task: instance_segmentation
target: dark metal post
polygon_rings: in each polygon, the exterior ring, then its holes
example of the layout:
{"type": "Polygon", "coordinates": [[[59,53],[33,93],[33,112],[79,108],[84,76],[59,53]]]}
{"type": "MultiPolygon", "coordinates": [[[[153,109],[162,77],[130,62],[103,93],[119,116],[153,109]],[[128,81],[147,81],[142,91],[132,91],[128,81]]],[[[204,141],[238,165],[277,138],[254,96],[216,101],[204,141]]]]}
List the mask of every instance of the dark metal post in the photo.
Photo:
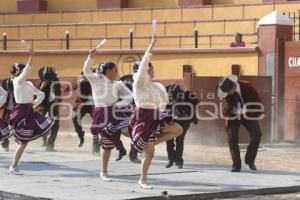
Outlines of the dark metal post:
{"type": "Polygon", "coordinates": [[[70,48],[70,35],[69,31],[66,31],[66,49],[69,50],[70,48]]]}
{"type": "Polygon", "coordinates": [[[196,28],[194,28],[194,36],[195,44],[195,48],[198,48],[198,29],[196,28]]]}
{"type": "Polygon", "coordinates": [[[130,49],[133,49],[133,34],[134,34],[132,29],[129,30],[130,38],[130,49]]]}
{"type": "Polygon", "coordinates": [[[5,50],[6,52],[7,48],[7,35],[5,31],[3,34],[3,50],[5,50]]]}

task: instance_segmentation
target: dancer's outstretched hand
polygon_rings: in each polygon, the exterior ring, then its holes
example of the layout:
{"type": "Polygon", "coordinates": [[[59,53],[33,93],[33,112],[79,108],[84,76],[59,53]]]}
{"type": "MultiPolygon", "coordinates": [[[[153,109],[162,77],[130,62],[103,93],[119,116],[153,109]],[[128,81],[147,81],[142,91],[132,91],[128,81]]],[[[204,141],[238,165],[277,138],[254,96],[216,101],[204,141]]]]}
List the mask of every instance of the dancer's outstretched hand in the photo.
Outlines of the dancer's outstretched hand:
{"type": "Polygon", "coordinates": [[[90,57],[94,57],[96,53],[97,50],[98,49],[94,48],[90,50],[89,53],[90,57]]]}
{"type": "Polygon", "coordinates": [[[34,55],[34,52],[32,48],[29,49],[29,54],[30,56],[34,55]]]}
{"type": "Polygon", "coordinates": [[[150,52],[151,52],[157,40],[157,36],[155,34],[151,39],[150,45],[148,49],[150,52]]]}

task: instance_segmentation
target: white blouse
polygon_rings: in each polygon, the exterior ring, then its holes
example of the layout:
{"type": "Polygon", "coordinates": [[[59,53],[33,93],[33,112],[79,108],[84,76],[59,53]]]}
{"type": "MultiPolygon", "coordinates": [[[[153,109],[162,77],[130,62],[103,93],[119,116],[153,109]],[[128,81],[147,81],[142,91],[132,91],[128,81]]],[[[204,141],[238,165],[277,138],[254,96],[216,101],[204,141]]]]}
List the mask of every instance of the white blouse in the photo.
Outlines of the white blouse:
{"type": "Polygon", "coordinates": [[[2,86],[0,86],[0,107],[1,107],[6,103],[8,94],[7,91],[4,90],[2,86]]]}
{"type": "Polygon", "coordinates": [[[149,64],[152,54],[148,51],[146,51],[144,56],[141,62],[140,63],[138,71],[133,75],[134,82],[133,83],[133,94],[136,106],[141,108],[152,109],[157,109],[162,112],[165,110],[166,106],[168,103],[168,95],[164,86],[160,83],[156,82],[152,82],[148,73],[149,68],[149,64]]]}
{"type": "Polygon", "coordinates": [[[86,76],[90,83],[92,88],[92,94],[95,106],[98,107],[103,107],[110,106],[114,105],[118,107],[123,107],[127,106],[133,101],[133,97],[132,93],[126,86],[122,81],[112,81],[108,79],[105,75],[102,75],[98,73],[93,73],[91,69],[92,66],[94,61],[89,55],[87,59],[85,62],[83,69],[84,75],[86,76]],[[120,99],[122,100],[118,102],[119,98],[120,99]]]}
{"type": "Polygon", "coordinates": [[[237,107],[233,107],[232,113],[239,115],[245,114],[246,113],[246,109],[245,105],[241,92],[241,88],[239,83],[237,83],[237,87],[236,91],[238,94],[241,100],[241,104],[243,104],[237,107]]]}
{"type": "Polygon", "coordinates": [[[17,104],[25,104],[32,103],[34,107],[38,106],[43,100],[45,96],[45,94],[39,90],[29,81],[27,81],[27,79],[31,72],[32,68],[29,64],[28,62],[25,68],[24,68],[22,72],[18,77],[14,77],[13,80],[14,92],[15,100],[17,104]],[[34,101],[34,96],[38,96],[37,97],[34,101]]]}

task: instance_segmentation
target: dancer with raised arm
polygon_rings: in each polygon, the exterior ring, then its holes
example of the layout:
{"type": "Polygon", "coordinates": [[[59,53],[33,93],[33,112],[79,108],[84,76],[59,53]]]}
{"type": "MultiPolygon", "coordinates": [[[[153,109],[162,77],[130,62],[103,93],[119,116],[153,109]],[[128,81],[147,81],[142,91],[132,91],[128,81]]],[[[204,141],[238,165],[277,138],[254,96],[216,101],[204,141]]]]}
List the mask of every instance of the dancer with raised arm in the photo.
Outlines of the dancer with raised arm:
{"type": "Polygon", "coordinates": [[[181,135],[183,131],[182,127],[175,123],[171,122],[167,122],[160,118],[160,114],[164,111],[168,101],[168,96],[165,87],[159,83],[152,82],[154,75],[153,65],[149,62],[152,55],[152,50],[157,39],[155,35],[153,35],[150,45],[145,54],[141,62],[137,67],[137,71],[132,78],[134,79],[133,86],[133,92],[136,108],[132,116],[130,123],[130,128],[132,137],[131,148],[131,155],[137,152],[144,152],[144,158],[141,165],[141,176],[139,182],[139,186],[144,189],[150,189],[153,187],[147,184],[147,174],[154,155],[155,145],[172,139],[181,135]]]}
{"type": "Polygon", "coordinates": [[[126,151],[120,139],[121,134],[121,130],[117,129],[118,124],[121,124],[122,119],[118,118],[120,114],[115,110],[118,108],[125,107],[129,105],[133,100],[133,96],[131,91],[125,86],[123,82],[117,81],[118,75],[118,70],[116,64],[111,62],[104,63],[100,64],[100,73],[94,73],[91,69],[94,62],[94,58],[97,50],[97,48],[93,48],[95,49],[90,50],[89,55],[84,65],[83,70],[84,74],[91,83],[92,90],[92,94],[95,106],[92,116],[93,120],[91,131],[93,135],[101,135],[100,144],[103,150],[101,153],[102,159],[102,171],[100,175],[103,181],[113,181],[108,175],[108,165],[111,153],[111,150],[115,147],[119,150],[123,152],[123,155],[126,155],[126,151]]]}
{"type": "Polygon", "coordinates": [[[20,142],[15,154],[15,156],[9,170],[10,174],[19,174],[18,167],[19,162],[22,155],[28,143],[29,142],[49,133],[49,132],[54,124],[54,120],[46,117],[34,111],[34,107],[35,108],[43,101],[45,94],[39,90],[29,81],[27,81],[32,69],[31,64],[31,58],[33,53],[31,49],[29,49],[30,53],[30,57],[26,65],[17,63],[13,65],[16,69],[13,79],[14,94],[16,105],[13,109],[9,119],[9,125],[18,141],[20,142]],[[33,96],[37,96],[36,100],[33,96]]]}

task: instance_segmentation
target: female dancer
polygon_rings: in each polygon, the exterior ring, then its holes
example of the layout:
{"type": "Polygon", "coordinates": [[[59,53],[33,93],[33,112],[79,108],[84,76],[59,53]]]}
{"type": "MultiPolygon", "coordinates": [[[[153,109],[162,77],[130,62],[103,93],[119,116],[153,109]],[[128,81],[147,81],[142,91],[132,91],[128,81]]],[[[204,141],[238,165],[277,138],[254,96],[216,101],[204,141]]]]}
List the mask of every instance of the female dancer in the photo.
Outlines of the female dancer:
{"type": "Polygon", "coordinates": [[[89,52],[89,55],[84,65],[83,70],[84,74],[91,83],[93,100],[95,105],[92,116],[93,120],[91,131],[93,135],[101,135],[100,144],[103,150],[101,154],[102,156],[102,171],[100,177],[105,181],[113,181],[108,176],[108,166],[111,150],[115,147],[122,151],[126,154],[126,151],[123,146],[120,139],[121,131],[116,127],[120,124],[122,120],[118,119],[120,113],[116,113],[116,108],[121,108],[127,106],[132,102],[133,98],[132,92],[120,81],[116,81],[118,77],[118,70],[116,65],[112,62],[102,63],[100,69],[100,73],[96,72],[95,74],[91,69],[92,64],[93,66],[93,59],[97,50],[96,47],[89,52]],[[121,102],[117,100],[122,99],[121,102]],[[120,149],[121,147],[124,149],[120,149]]]}
{"type": "Polygon", "coordinates": [[[144,151],[145,156],[142,162],[141,175],[139,182],[139,186],[144,189],[149,189],[153,188],[147,183],[147,174],[154,155],[155,145],[172,139],[181,135],[183,131],[181,126],[176,123],[169,122],[168,123],[161,119],[159,115],[164,111],[168,101],[168,96],[165,87],[159,83],[152,82],[151,80],[154,76],[154,72],[152,64],[150,63],[151,53],[153,47],[156,41],[156,36],[153,36],[150,45],[145,54],[141,62],[138,66],[138,70],[134,75],[133,90],[134,100],[136,105],[136,109],[133,114],[130,124],[131,134],[132,134],[131,153],[138,151],[139,152],[144,151]],[[164,123],[162,128],[161,123],[164,123]]]}
{"type": "Polygon", "coordinates": [[[22,64],[13,64],[16,70],[13,76],[13,81],[14,93],[16,105],[13,109],[9,119],[9,125],[13,132],[15,136],[20,142],[15,154],[15,156],[9,170],[10,174],[19,174],[18,167],[19,161],[28,143],[29,142],[38,138],[48,133],[54,124],[54,120],[47,118],[33,110],[35,108],[43,101],[45,94],[39,90],[29,81],[26,80],[30,74],[32,69],[31,64],[31,55],[26,65],[22,64]],[[34,100],[34,96],[38,97],[34,100]]]}

